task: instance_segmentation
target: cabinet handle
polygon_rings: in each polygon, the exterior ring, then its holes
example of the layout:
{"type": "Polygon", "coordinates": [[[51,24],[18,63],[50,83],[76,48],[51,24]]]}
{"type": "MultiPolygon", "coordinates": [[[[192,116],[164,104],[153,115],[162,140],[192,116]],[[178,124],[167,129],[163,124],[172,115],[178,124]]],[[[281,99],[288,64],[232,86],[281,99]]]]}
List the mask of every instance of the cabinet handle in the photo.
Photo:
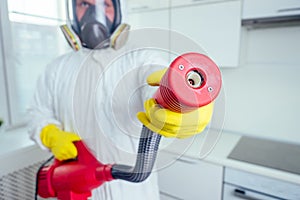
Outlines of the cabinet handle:
{"type": "Polygon", "coordinates": [[[263,200],[249,195],[246,193],[247,192],[241,189],[235,189],[234,192],[234,196],[244,199],[249,200],[263,200]]]}

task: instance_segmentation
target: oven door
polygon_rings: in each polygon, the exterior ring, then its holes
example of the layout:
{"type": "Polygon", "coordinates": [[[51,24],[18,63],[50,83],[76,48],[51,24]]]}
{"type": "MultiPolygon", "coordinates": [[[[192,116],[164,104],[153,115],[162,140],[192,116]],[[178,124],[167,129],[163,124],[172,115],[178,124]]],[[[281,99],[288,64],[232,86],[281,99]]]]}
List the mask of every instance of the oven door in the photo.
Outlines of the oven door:
{"type": "Polygon", "coordinates": [[[246,188],[241,187],[231,184],[224,184],[223,200],[282,200],[282,198],[277,197],[266,194],[256,191],[251,190],[246,188]]]}

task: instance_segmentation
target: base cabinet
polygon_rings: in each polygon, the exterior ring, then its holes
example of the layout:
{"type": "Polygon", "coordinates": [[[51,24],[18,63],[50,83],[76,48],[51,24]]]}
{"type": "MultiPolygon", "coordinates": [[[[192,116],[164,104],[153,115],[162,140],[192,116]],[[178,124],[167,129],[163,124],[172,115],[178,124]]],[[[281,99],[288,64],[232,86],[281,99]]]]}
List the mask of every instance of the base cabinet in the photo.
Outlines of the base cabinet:
{"type": "MultiPolygon", "coordinates": [[[[222,194],[223,170],[222,166],[209,163],[196,159],[191,159],[186,157],[182,157],[177,159],[173,164],[159,171],[159,185],[161,193],[161,199],[164,200],[184,200],[206,199],[215,200],[221,200],[222,194]]],[[[172,156],[171,154],[166,156],[172,156]]]]}

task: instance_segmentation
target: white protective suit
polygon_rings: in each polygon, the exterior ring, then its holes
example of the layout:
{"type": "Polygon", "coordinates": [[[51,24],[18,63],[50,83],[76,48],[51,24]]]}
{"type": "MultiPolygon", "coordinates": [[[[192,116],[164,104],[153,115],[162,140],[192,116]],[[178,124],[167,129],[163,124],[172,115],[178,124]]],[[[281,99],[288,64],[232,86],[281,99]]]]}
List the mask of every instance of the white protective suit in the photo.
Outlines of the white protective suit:
{"type": "MultiPolygon", "coordinates": [[[[29,131],[31,138],[37,142],[41,147],[45,149],[40,140],[40,133],[42,128],[48,124],[55,124],[63,130],[78,133],[100,162],[114,164],[112,163],[125,164],[133,166],[135,161],[139,137],[142,125],[136,118],[136,113],[143,110],[143,104],[146,99],[150,98],[157,88],[152,88],[146,84],[146,78],[152,72],[167,66],[167,63],[150,50],[145,50],[141,49],[132,51],[130,41],[124,47],[117,51],[111,48],[96,50],[81,49],[79,52],[72,52],[66,55],[60,57],[49,64],[37,83],[37,89],[32,103],[29,109],[30,120],[29,125],[29,131]]],[[[106,183],[93,191],[93,199],[98,200],[139,200],[144,199],[155,200],[159,199],[159,193],[156,173],[152,173],[150,177],[145,181],[141,183],[131,183],[121,180],[115,180],[106,183]]]]}

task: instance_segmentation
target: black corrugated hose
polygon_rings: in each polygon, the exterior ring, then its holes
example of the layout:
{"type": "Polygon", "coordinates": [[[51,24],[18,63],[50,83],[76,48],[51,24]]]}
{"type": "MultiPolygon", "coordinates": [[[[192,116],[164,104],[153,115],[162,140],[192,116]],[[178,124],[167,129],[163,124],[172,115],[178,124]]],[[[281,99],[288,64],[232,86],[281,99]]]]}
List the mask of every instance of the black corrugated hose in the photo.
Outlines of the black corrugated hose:
{"type": "Polygon", "coordinates": [[[154,165],[161,137],[162,136],[158,134],[153,132],[146,127],[144,125],[141,132],[141,136],[139,142],[138,152],[135,164],[135,166],[133,167],[125,165],[116,164],[112,166],[112,170],[111,172],[114,179],[119,179],[131,182],[141,182],[147,179],[148,176],[150,175],[154,165]]]}

